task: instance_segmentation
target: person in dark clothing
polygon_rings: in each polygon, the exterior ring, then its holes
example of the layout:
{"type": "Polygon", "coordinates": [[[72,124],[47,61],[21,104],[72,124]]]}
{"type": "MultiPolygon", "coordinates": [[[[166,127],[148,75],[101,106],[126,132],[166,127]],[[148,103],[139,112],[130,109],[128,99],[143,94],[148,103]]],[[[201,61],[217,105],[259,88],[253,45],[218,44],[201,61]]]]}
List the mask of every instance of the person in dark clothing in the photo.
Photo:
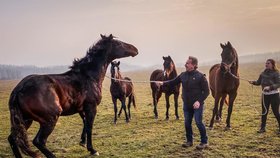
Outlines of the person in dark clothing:
{"type": "Polygon", "coordinates": [[[181,83],[183,88],[182,89],[183,108],[185,121],[184,120],[186,135],[186,142],[181,146],[186,147],[193,146],[193,139],[192,120],[194,116],[196,124],[199,130],[201,139],[201,143],[195,147],[198,149],[203,149],[208,147],[208,137],[206,131],[205,125],[203,123],[203,115],[204,101],[209,94],[209,89],[207,80],[204,74],[196,70],[197,68],[198,62],[197,58],[190,56],[187,61],[185,65],[186,71],[181,73],[177,78],[168,82],[161,82],[162,86],[174,86],[181,83]]]}
{"type": "Polygon", "coordinates": [[[278,134],[280,134],[280,123],[279,104],[279,92],[278,88],[280,87],[280,78],[279,71],[276,64],[275,60],[271,59],[267,59],[266,63],[265,64],[265,69],[260,75],[257,81],[249,81],[250,84],[257,85],[261,85],[262,87],[263,92],[262,99],[262,112],[261,123],[261,127],[258,133],[262,133],[265,132],[267,116],[269,109],[270,103],[273,112],[278,122],[278,125],[279,129],[278,134]]]}

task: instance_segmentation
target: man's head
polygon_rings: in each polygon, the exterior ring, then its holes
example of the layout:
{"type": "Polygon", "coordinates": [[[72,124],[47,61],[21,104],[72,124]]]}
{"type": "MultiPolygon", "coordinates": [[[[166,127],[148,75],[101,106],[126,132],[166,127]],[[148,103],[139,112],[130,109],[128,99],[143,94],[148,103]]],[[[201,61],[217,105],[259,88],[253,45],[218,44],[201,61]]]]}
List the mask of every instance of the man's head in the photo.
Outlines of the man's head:
{"type": "Polygon", "coordinates": [[[186,71],[192,71],[197,69],[198,67],[198,61],[196,57],[190,56],[189,57],[185,65],[186,71]]]}

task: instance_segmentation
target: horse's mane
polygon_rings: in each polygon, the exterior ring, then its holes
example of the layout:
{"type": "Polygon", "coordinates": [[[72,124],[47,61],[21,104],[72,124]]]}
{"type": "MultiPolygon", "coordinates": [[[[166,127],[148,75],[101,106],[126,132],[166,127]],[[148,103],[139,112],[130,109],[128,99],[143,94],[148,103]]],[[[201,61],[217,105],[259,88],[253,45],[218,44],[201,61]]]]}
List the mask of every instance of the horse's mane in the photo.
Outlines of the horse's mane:
{"type": "Polygon", "coordinates": [[[89,64],[91,64],[99,61],[98,60],[97,58],[100,57],[105,54],[104,52],[106,43],[110,41],[114,38],[111,34],[109,37],[103,36],[102,37],[97,43],[92,45],[88,50],[85,57],[78,59],[74,59],[73,64],[70,68],[72,70],[80,69],[89,64]]]}

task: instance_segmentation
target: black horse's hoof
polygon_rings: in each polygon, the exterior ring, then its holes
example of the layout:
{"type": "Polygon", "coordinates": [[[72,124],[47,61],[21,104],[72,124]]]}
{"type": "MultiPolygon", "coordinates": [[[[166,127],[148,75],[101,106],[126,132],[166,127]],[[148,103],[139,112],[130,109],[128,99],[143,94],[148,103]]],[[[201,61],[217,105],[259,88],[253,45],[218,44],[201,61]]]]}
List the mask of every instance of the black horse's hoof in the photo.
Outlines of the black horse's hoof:
{"type": "Polygon", "coordinates": [[[83,147],[86,147],[86,143],[84,142],[80,142],[79,145],[83,147]]]}
{"type": "Polygon", "coordinates": [[[179,117],[176,117],[176,120],[179,120],[179,117]]]}
{"type": "Polygon", "coordinates": [[[128,119],[127,118],[126,123],[129,123],[131,121],[128,119]]]}
{"type": "Polygon", "coordinates": [[[89,152],[91,152],[91,155],[95,156],[99,156],[99,153],[95,150],[93,149],[89,152]]]}
{"type": "Polygon", "coordinates": [[[231,130],[231,127],[226,126],[224,130],[227,131],[231,130]]]}
{"type": "Polygon", "coordinates": [[[167,118],[164,120],[168,121],[169,119],[169,117],[165,117],[167,118]]]}
{"type": "Polygon", "coordinates": [[[210,130],[211,130],[215,129],[212,127],[207,128],[210,130]]]}

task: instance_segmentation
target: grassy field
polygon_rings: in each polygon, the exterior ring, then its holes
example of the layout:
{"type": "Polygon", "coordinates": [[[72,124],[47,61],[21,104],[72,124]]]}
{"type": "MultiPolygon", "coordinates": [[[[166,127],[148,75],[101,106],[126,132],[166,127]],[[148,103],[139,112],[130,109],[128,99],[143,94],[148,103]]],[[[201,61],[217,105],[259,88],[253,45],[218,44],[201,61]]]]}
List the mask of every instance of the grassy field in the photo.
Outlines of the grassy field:
{"type": "MultiPolygon", "coordinates": [[[[101,158],[104,157],[280,157],[280,136],[276,134],[278,129],[275,117],[270,109],[267,124],[267,132],[263,134],[257,134],[260,123],[261,106],[260,101],[260,87],[253,87],[245,81],[241,81],[240,86],[233,110],[231,122],[232,124],[232,129],[228,131],[224,131],[227,106],[224,106],[223,119],[221,123],[214,123],[214,130],[207,130],[210,144],[208,149],[201,151],[196,150],[195,147],[187,148],[182,148],[181,145],[185,140],[184,121],[182,113],[182,100],[179,99],[180,109],[179,107],[180,120],[175,120],[173,100],[170,111],[170,121],[165,121],[165,101],[163,96],[158,105],[159,119],[155,121],[154,117],[150,87],[148,83],[134,83],[136,95],[137,110],[132,108],[132,119],[130,123],[125,123],[125,118],[123,113],[116,126],[113,123],[113,107],[109,91],[109,80],[106,78],[103,85],[103,98],[101,103],[98,107],[98,112],[95,120],[93,132],[93,145],[99,152],[101,158]]],[[[91,157],[85,148],[81,147],[79,144],[82,127],[82,122],[78,115],[73,115],[66,117],[60,117],[55,129],[49,138],[47,144],[50,150],[54,152],[57,157],[73,158],[84,157],[91,157]]],[[[3,158],[13,157],[7,138],[10,130],[10,125],[8,105],[8,99],[11,91],[19,81],[0,81],[0,157],[3,158]]],[[[259,73],[263,70],[264,64],[244,64],[240,66],[240,77],[247,79],[257,79],[259,73]]],[[[136,81],[148,81],[151,70],[123,74],[123,76],[128,76],[136,81]]],[[[213,99],[210,95],[206,101],[206,107],[204,113],[204,121],[207,127],[211,118],[213,106],[213,99]]],[[[38,129],[38,125],[36,121],[28,131],[29,135],[29,141],[33,139],[38,129]]],[[[195,145],[199,144],[199,133],[194,123],[193,125],[194,129],[195,145]]],[[[198,69],[207,74],[210,67],[202,67],[198,69]]],[[[32,144],[33,150],[37,149],[32,144]]],[[[184,71],[181,68],[179,72],[184,71]]]]}

